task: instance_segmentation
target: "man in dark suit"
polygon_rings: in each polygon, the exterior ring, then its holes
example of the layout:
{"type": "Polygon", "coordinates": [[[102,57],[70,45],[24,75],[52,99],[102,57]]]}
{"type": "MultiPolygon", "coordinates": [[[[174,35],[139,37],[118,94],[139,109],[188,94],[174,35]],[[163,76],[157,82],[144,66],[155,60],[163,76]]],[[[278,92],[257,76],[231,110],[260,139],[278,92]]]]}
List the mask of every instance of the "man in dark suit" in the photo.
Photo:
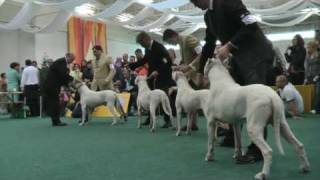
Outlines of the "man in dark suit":
{"type": "Polygon", "coordinates": [[[45,96],[48,113],[48,114],[51,118],[53,127],[54,126],[66,126],[67,124],[60,121],[60,112],[59,95],[61,86],[67,86],[70,81],[71,83],[73,79],[69,74],[68,64],[72,63],[75,58],[74,54],[70,53],[67,53],[64,57],[57,60],[49,67],[46,78],[44,82],[44,96],[45,96]]]}
{"type": "MultiPolygon", "coordinates": [[[[141,32],[141,33],[137,35],[136,40],[139,44],[145,48],[145,55],[142,60],[140,60],[135,63],[129,64],[130,69],[133,70],[147,63],[149,67],[148,74],[149,79],[148,84],[151,89],[161,89],[168,93],[168,90],[174,83],[171,77],[172,71],[171,69],[172,61],[167,51],[163,45],[154,40],[152,40],[150,36],[145,32],[141,32]]],[[[171,126],[170,120],[169,116],[165,114],[164,116],[165,124],[161,127],[166,128],[171,126]]],[[[149,117],[143,125],[146,125],[150,123],[150,119],[149,117]]],[[[171,106],[174,113],[174,106],[171,106]]]]}
{"type": "MultiPolygon", "coordinates": [[[[204,18],[207,27],[206,31],[205,44],[202,50],[202,54],[200,60],[200,65],[199,72],[203,72],[204,67],[207,59],[213,57],[216,45],[216,41],[220,40],[222,44],[221,48],[217,49],[216,56],[220,59],[225,59],[230,57],[231,69],[230,73],[239,85],[257,84],[266,84],[267,71],[272,68],[273,54],[272,47],[258,25],[256,18],[249,12],[241,0],[190,0],[194,5],[206,11],[204,18]]],[[[247,152],[246,156],[238,158],[237,163],[250,163],[261,160],[263,159],[260,150],[253,144],[251,144],[247,152]]],[[[232,131],[225,137],[230,139],[233,143],[233,135],[232,131]]]]}

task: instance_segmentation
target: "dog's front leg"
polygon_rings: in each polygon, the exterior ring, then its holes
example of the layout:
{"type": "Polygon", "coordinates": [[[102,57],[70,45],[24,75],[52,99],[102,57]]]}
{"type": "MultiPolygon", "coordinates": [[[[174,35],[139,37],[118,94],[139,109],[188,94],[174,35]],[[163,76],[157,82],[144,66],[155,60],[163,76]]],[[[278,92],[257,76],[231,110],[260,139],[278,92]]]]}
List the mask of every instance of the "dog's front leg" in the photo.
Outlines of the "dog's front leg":
{"type": "Polygon", "coordinates": [[[138,123],[137,128],[141,128],[141,108],[140,103],[137,103],[137,111],[138,119],[138,123]]]}
{"type": "Polygon", "coordinates": [[[240,123],[236,123],[234,124],[233,125],[234,135],[235,147],[234,158],[236,159],[242,156],[242,149],[241,134],[241,130],[240,123]]]}
{"type": "Polygon", "coordinates": [[[180,106],[176,105],[176,109],[177,121],[177,129],[176,136],[180,136],[181,130],[181,118],[182,108],[180,106]]]}
{"type": "Polygon", "coordinates": [[[156,120],[156,112],[157,106],[155,104],[151,103],[150,108],[150,121],[152,124],[151,130],[149,130],[153,133],[155,132],[156,120]]]}
{"type": "Polygon", "coordinates": [[[107,105],[113,117],[113,121],[111,125],[113,126],[114,125],[117,123],[117,119],[114,105],[112,104],[114,103],[108,103],[108,105],[107,105]]]}
{"type": "Polygon", "coordinates": [[[208,119],[207,125],[208,137],[208,149],[205,159],[207,161],[213,161],[214,159],[213,153],[214,149],[214,142],[215,128],[216,130],[215,125],[216,127],[215,119],[213,118],[209,119],[208,119]]]}
{"type": "Polygon", "coordinates": [[[81,104],[82,115],[81,122],[80,121],[79,126],[83,126],[85,121],[86,115],[87,110],[86,112],[87,107],[86,109],[86,104],[82,103],[84,104],[81,104]]]}
{"type": "Polygon", "coordinates": [[[187,115],[187,126],[186,133],[187,135],[191,135],[191,129],[192,123],[196,117],[196,112],[188,112],[187,115]]]}

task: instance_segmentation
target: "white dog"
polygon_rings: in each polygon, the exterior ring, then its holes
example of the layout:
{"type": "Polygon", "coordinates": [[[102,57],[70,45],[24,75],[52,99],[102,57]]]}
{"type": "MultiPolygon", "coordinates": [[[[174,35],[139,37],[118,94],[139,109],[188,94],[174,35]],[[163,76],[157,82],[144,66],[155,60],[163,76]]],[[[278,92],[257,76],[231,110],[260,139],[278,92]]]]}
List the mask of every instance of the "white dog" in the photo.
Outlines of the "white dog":
{"type": "Polygon", "coordinates": [[[151,128],[151,132],[155,132],[156,120],[156,110],[161,103],[163,109],[166,114],[170,116],[170,120],[172,123],[172,112],[169,99],[166,93],[160,89],[150,90],[146,81],[147,78],[144,76],[137,76],[135,80],[135,83],[138,87],[137,107],[138,119],[138,128],[141,128],[141,107],[142,109],[150,111],[150,116],[151,123],[149,124],[153,126],[151,128]]]}
{"type": "Polygon", "coordinates": [[[254,178],[261,180],[266,179],[269,174],[272,158],[272,150],[263,137],[263,131],[265,126],[269,123],[273,123],[275,136],[275,140],[281,154],[283,154],[283,150],[280,139],[280,133],[289,143],[293,145],[295,150],[299,157],[300,163],[300,169],[304,172],[309,172],[310,166],[302,143],[296,139],[289,126],[285,118],[284,107],[282,101],[275,91],[269,87],[262,85],[254,84],[256,85],[241,86],[234,81],[226,69],[222,64],[220,60],[214,59],[209,59],[205,67],[204,73],[209,76],[210,84],[211,84],[208,102],[208,108],[207,112],[208,120],[208,151],[206,157],[206,161],[213,160],[213,145],[215,130],[215,121],[222,121],[230,123],[234,125],[235,135],[235,156],[242,156],[241,147],[240,119],[246,118],[247,124],[247,129],[250,140],[256,144],[263,154],[264,162],[262,172],[258,173],[254,178]]]}
{"type": "Polygon", "coordinates": [[[80,101],[82,112],[82,119],[80,123],[79,124],[80,126],[84,125],[85,121],[86,114],[91,111],[92,112],[96,106],[105,105],[106,104],[113,116],[113,120],[112,125],[115,125],[117,122],[117,118],[116,111],[120,114],[120,118],[124,118],[125,121],[127,117],[122,107],[115,91],[109,90],[98,91],[98,92],[90,90],[84,82],[76,81],[75,83],[75,87],[76,87],[80,95],[80,101]]]}
{"type": "Polygon", "coordinates": [[[177,114],[177,129],[176,136],[179,136],[181,132],[181,114],[183,111],[187,113],[188,122],[187,125],[187,129],[186,134],[190,134],[191,130],[192,116],[196,115],[196,113],[200,108],[205,114],[207,107],[207,101],[209,93],[209,90],[203,89],[205,90],[194,90],[189,84],[187,79],[183,73],[179,71],[176,71],[172,73],[172,78],[176,81],[177,87],[177,94],[175,103],[177,114]]]}

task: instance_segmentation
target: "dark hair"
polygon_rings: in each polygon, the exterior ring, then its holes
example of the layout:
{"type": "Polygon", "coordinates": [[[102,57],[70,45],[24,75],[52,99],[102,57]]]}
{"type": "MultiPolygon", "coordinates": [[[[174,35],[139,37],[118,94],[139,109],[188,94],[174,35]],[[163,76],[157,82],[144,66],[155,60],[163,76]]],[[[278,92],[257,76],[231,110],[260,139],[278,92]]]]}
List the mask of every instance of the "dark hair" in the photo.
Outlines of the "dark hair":
{"type": "Polygon", "coordinates": [[[20,64],[16,62],[14,62],[10,64],[10,68],[14,69],[15,67],[20,66],[20,64]]]}
{"type": "Polygon", "coordinates": [[[25,65],[27,66],[31,66],[32,65],[32,61],[30,59],[26,59],[28,60],[25,60],[25,65]]]}
{"type": "Polygon", "coordinates": [[[142,43],[143,39],[147,38],[151,38],[148,33],[147,33],[144,31],[140,32],[136,37],[136,42],[140,44],[142,43]]]}
{"type": "Polygon", "coordinates": [[[136,48],[135,53],[142,53],[142,50],[141,49],[137,49],[136,48]]]}
{"type": "Polygon", "coordinates": [[[38,64],[37,61],[32,61],[32,64],[38,64]]]}
{"type": "Polygon", "coordinates": [[[305,44],[304,40],[300,34],[298,34],[293,37],[297,39],[297,46],[303,47],[305,44]]]}
{"type": "Polygon", "coordinates": [[[98,45],[96,45],[91,49],[94,50],[98,50],[103,52],[103,50],[102,46],[98,45]]]}
{"type": "Polygon", "coordinates": [[[178,33],[175,31],[171,29],[166,29],[163,34],[163,41],[166,41],[171,38],[175,36],[178,36],[178,33]]]}
{"type": "Polygon", "coordinates": [[[0,77],[1,75],[1,78],[4,78],[6,75],[6,73],[1,73],[0,77]]]}

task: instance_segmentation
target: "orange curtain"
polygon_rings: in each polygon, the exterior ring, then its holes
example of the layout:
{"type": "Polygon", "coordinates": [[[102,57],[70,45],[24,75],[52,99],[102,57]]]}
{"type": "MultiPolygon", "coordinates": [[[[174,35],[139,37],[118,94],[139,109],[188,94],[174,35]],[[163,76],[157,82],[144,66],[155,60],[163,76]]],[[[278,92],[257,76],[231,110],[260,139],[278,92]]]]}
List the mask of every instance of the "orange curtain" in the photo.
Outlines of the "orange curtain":
{"type": "MultiPolygon", "coordinates": [[[[71,17],[68,23],[68,44],[69,52],[73,52],[76,56],[75,63],[79,64],[81,65],[83,61],[91,50],[91,47],[95,45],[101,45],[104,50],[105,53],[107,49],[106,34],[106,25],[102,23],[98,23],[96,22],[83,20],[79,18],[75,17],[71,17]]],[[[86,59],[87,61],[91,59],[86,59]]]]}

